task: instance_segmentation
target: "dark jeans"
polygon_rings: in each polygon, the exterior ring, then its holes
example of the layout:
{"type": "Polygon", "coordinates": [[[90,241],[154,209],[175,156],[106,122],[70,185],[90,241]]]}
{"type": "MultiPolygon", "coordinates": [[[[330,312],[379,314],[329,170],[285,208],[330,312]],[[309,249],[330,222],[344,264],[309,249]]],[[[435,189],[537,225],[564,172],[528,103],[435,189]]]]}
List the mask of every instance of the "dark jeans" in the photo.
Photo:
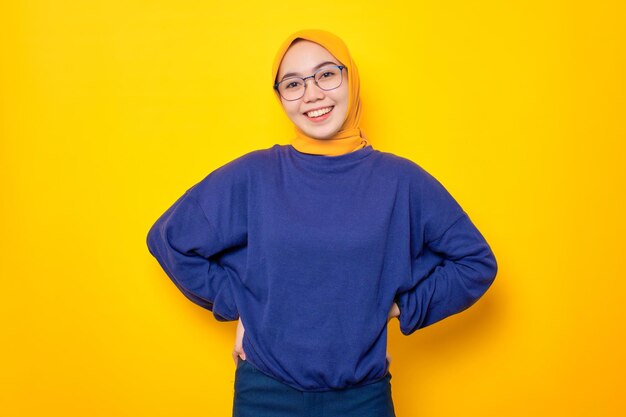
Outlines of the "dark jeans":
{"type": "Polygon", "coordinates": [[[320,392],[311,392],[301,391],[272,378],[257,369],[246,360],[239,359],[235,375],[233,411],[233,417],[395,417],[391,391],[391,374],[389,373],[381,380],[371,384],[339,390],[320,392]]]}

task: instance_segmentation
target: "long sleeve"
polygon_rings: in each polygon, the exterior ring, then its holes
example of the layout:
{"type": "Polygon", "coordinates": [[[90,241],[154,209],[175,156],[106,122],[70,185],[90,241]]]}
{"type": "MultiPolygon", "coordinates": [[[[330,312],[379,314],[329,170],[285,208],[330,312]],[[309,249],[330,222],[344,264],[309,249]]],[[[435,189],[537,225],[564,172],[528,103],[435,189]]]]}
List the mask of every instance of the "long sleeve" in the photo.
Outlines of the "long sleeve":
{"type": "Polygon", "coordinates": [[[472,305],[484,294],[494,281],[497,271],[497,262],[489,245],[467,215],[443,186],[435,179],[424,171],[422,179],[414,191],[414,200],[415,224],[414,233],[418,253],[412,257],[410,284],[408,290],[400,291],[395,300],[400,310],[399,322],[401,332],[406,335],[466,309],[472,305]]]}
{"type": "Polygon", "coordinates": [[[253,151],[217,169],[193,187],[156,222],[147,240],[151,250],[177,285],[193,301],[214,311],[217,318],[234,319],[238,314],[246,329],[242,343],[248,362],[264,373],[300,391],[320,392],[366,385],[377,381],[387,373],[388,313],[394,299],[399,299],[401,330],[406,334],[469,306],[486,289],[495,273],[495,263],[490,250],[460,206],[434,178],[409,159],[368,147],[333,157],[298,152],[292,145],[275,145],[270,148],[253,151]]]}
{"type": "Polygon", "coordinates": [[[188,299],[206,309],[210,310],[218,321],[230,321],[239,319],[237,307],[233,296],[232,279],[233,272],[218,263],[216,255],[228,248],[217,231],[208,220],[202,208],[188,189],[151,227],[147,236],[147,243],[150,253],[156,258],[163,269],[178,288],[188,299]]]}

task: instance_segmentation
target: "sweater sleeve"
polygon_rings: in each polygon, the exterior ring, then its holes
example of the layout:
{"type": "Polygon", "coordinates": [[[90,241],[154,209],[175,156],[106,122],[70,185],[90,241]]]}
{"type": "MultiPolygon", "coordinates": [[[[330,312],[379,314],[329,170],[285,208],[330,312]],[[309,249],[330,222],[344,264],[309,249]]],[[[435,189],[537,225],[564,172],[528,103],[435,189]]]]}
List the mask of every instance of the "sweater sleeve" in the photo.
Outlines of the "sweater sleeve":
{"type": "Polygon", "coordinates": [[[491,285],[497,273],[497,264],[494,254],[485,239],[456,201],[436,179],[422,170],[423,175],[418,188],[413,190],[412,205],[412,216],[417,219],[413,224],[412,232],[418,253],[413,255],[411,261],[411,276],[408,290],[399,291],[395,300],[400,310],[399,320],[401,332],[406,335],[466,309],[475,303],[491,285]]]}
{"type": "MultiPolygon", "coordinates": [[[[218,170],[203,181],[185,192],[156,222],[148,232],[147,243],[150,253],[156,258],[163,269],[176,286],[188,299],[206,309],[210,310],[218,321],[230,321],[237,320],[239,316],[233,293],[234,271],[219,263],[219,254],[230,247],[235,242],[226,242],[207,216],[205,209],[191,193],[199,185],[207,191],[218,191],[217,182],[212,181],[220,176],[222,171],[218,170]]],[[[222,195],[226,193],[219,192],[219,195],[209,195],[210,201],[219,201],[213,205],[218,208],[221,202],[230,200],[222,195]]],[[[217,217],[212,221],[218,221],[217,217]]]]}

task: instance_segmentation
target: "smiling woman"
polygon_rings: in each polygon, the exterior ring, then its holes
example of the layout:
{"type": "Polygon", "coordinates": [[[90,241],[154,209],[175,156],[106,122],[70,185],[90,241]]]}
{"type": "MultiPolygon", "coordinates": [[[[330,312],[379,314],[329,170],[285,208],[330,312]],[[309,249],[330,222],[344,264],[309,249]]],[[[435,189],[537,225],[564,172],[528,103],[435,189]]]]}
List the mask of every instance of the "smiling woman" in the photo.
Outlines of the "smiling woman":
{"type": "Polygon", "coordinates": [[[333,156],[360,149],[369,144],[359,125],[361,112],[359,80],[357,68],[342,40],[329,32],[308,30],[297,32],[287,39],[279,49],[272,70],[272,75],[276,95],[283,109],[295,127],[296,137],[292,143],[293,147],[301,152],[333,156]],[[295,93],[289,90],[297,86],[295,93]]]}
{"type": "Polygon", "coordinates": [[[328,139],[333,137],[343,125],[347,116],[349,96],[347,77],[347,72],[344,66],[324,48],[316,43],[304,40],[297,40],[289,49],[283,59],[279,70],[277,88],[281,96],[281,103],[287,115],[293,123],[309,136],[316,139],[328,139]],[[297,78],[302,74],[311,74],[304,78],[297,78]]]}
{"type": "Polygon", "coordinates": [[[372,148],[359,127],[361,109],[358,71],[344,43],[334,35],[322,30],[304,30],[291,35],[281,46],[272,67],[272,82],[277,99],[297,132],[291,144],[252,151],[222,166],[188,189],[156,222],[148,233],[147,246],[173,281],[190,300],[212,311],[217,321],[238,321],[233,358],[237,365],[234,388],[233,417],[299,417],[305,415],[320,417],[395,417],[391,388],[390,362],[387,353],[387,326],[390,318],[398,317],[401,332],[406,335],[470,307],[491,286],[498,268],[492,250],[460,205],[434,177],[406,158],[372,148]]]}

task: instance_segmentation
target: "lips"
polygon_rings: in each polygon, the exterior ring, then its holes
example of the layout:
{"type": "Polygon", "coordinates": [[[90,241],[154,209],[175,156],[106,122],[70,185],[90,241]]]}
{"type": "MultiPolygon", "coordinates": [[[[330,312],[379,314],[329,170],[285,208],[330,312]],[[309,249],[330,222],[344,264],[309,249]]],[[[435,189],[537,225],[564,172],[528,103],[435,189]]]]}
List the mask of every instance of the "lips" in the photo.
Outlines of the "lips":
{"type": "Polygon", "coordinates": [[[317,124],[319,123],[323,123],[330,118],[332,113],[334,110],[334,106],[330,106],[332,107],[325,107],[331,109],[325,113],[320,115],[316,117],[310,117],[306,114],[304,114],[304,115],[309,122],[317,124]]]}
{"type": "Polygon", "coordinates": [[[308,117],[307,113],[314,111],[323,109],[330,108],[330,110],[327,114],[331,112],[334,108],[334,106],[322,106],[317,108],[308,110],[302,113],[304,115],[308,117]]]}

